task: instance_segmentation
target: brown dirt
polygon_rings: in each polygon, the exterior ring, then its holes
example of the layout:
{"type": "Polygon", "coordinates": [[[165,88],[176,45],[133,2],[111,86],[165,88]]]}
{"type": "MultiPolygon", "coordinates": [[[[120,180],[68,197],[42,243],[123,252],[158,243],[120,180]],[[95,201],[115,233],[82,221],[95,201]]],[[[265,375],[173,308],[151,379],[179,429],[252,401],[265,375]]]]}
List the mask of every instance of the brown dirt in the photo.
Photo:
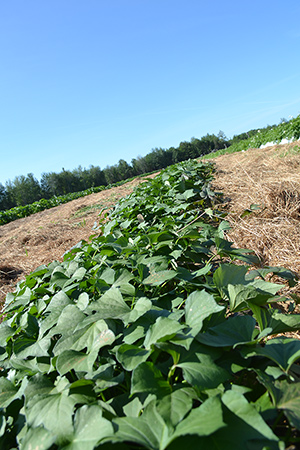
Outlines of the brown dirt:
{"type": "Polygon", "coordinates": [[[135,186],[149,178],[153,178],[157,174],[153,174],[147,177],[135,179],[121,186],[117,187],[74,200],[66,204],[49,209],[4,225],[0,226],[0,303],[4,300],[6,294],[14,289],[16,283],[42,264],[47,264],[54,260],[62,261],[65,252],[82,240],[88,241],[89,237],[94,234],[93,227],[95,223],[99,224],[99,211],[103,208],[111,208],[121,198],[130,194],[135,186]]]}
{"type": "MultiPolygon", "coordinates": [[[[233,227],[227,238],[237,247],[253,249],[262,260],[263,264],[271,266],[282,266],[300,274],[300,142],[290,144],[273,146],[265,149],[251,149],[247,151],[218,157],[214,159],[217,171],[213,185],[213,189],[224,193],[224,201],[222,208],[229,212],[227,219],[233,227]],[[240,217],[245,210],[249,210],[252,204],[258,205],[259,209],[244,217],[240,217]]],[[[99,210],[104,207],[111,208],[120,198],[129,194],[135,186],[145,179],[136,179],[124,185],[79,199],[16,221],[0,227],[0,299],[4,299],[6,293],[13,290],[16,283],[41,264],[47,264],[54,260],[61,261],[64,253],[81,240],[88,240],[93,231],[92,226],[99,221],[99,210]]],[[[300,296],[300,286],[298,285],[291,292],[300,296]]]]}

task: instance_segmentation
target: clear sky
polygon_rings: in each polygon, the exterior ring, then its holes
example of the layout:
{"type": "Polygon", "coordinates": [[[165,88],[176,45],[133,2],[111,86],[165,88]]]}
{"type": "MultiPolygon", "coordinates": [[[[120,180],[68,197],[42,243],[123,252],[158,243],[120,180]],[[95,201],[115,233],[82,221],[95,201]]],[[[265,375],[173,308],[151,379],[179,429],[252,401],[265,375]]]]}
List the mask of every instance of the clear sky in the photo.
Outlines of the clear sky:
{"type": "Polygon", "coordinates": [[[300,0],[74,0],[10,0],[0,2],[0,180],[2,184],[18,175],[32,172],[39,179],[42,173],[98,165],[102,168],[117,163],[121,158],[129,162],[136,156],[146,154],[156,147],[169,148],[192,138],[222,131],[229,137],[242,132],[280,122],[281,118],[296,117],[300,112],[300,0]]]}

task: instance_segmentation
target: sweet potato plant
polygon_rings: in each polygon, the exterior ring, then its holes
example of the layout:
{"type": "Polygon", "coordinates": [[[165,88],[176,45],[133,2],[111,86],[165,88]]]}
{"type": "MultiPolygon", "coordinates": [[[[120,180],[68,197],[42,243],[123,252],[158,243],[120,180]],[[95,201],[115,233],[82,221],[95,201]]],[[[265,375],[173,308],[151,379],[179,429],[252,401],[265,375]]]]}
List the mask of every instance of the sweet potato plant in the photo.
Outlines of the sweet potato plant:
{"type": "Polygon", "coordinates": [[[300,315],[286,314],[276,307],[277,302],[286,300],[278,294],[283,285],[270,281],[273,275],[292,285],[295,281],[292,273],[282,268],[259,267],[259,262],[249,250],[233,248],[225,235],[228,225],[217,209],[217,196],[210,189],[214,166],[189,161],[166,169],[153,180],[142,184],[129,196],[118,203],[107,222],[100,224],[98,235],[67,254],[64,261],[40,267],[17,286],[16,292],[7,296],[3,321],[0,327],[0,443],[1,449],[76,450],[181,449],[240,450],[284,449],[291,444],[300,445],[300,340],[286,337],[283,333],[300,329],[300,315]]]}

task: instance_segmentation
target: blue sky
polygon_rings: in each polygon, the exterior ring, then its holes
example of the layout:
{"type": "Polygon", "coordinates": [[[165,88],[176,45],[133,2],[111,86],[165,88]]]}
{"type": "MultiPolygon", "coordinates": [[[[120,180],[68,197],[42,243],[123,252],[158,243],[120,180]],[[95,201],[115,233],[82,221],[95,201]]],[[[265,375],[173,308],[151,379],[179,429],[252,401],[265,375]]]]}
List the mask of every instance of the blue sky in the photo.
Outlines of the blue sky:
{"type": "Polygon", "coordinates": [[[186,140],[222,130],[228,138],[241,132],[279,122],[283,117],[296,116],[300,113],[300,0],[243,0],[183,0],[12,0],[0,3],[0,183],[31,172],[39,179],[42,173],[97,165],[102,168],[116,163],[122,158],[129,162],[138,155],[144,155],[156,147],[168,148],[186,140]]]}

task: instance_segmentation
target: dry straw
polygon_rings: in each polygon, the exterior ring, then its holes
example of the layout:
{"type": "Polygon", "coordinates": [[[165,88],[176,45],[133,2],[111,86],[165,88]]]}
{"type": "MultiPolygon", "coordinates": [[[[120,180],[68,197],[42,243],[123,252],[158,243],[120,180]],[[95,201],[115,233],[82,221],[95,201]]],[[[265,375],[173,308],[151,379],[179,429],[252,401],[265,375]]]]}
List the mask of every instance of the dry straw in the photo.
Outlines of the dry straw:
{"type": "MultiPolygon", "coordinates": [[[[300,276],[300,148],[294,143],[285,145],[270,147],[266,149],[250,149],[245,152],[222,156],[216,159],[217,172],[213,187],[217,190],[223,192],[224,196],[222,208],[228,212],[227,219],[230,223],[232,228],[227,237],[236,247],[252,249],[260,259],[262,265],[273,266],[282,266],[291,270],[300,276]]],[[[287,293],[300,295],[300,283],[292,289],[287,293]]]]}

